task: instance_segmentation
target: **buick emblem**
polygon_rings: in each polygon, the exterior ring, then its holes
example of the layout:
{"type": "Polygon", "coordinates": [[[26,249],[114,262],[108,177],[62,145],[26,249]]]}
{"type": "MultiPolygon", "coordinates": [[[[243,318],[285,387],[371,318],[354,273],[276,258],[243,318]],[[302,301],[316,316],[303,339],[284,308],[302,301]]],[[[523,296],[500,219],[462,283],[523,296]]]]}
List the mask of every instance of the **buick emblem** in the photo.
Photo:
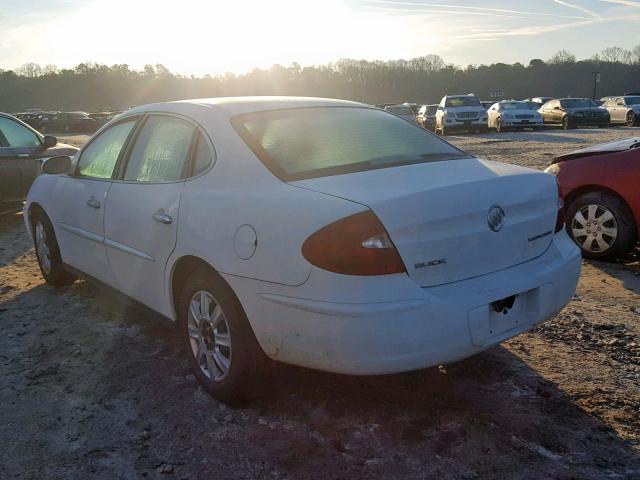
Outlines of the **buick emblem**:
{"type": "Polygon", "coordinates": [[[505,214],[504,210],[499,206],[494,206],[489,209],[487,217],[487,222],[489,227],[492,231],[497,232],[501,230],[503,226],[504,222],[505,214]]]}

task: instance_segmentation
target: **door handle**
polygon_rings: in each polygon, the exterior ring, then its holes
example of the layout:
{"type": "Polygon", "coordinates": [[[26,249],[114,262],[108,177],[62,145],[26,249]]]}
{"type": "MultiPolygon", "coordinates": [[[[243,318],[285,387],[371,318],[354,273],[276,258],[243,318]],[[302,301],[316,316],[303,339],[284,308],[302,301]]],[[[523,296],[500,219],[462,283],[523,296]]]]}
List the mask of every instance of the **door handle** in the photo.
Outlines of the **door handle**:
{"type": "Polygon", "coordinates": [[[100,202],[93,197],[90,197],[86,202],[87,205],[92,208],[99,209],[101,205],[100,202]]]}
{"type": "Polygon", "coordinates": [[[157,221],[164,224],[171,224],[173,220],[171,216],[167,214],[162,209],[155,212],[152,216],[152,218],[157,221]]]}
{"type": "Polygon", "coordinates": [[[29,156],[29,154],[27,153],[21,153],[23,154],[18,154],[17,157],[20,158],[28,158],[29,156]]]}

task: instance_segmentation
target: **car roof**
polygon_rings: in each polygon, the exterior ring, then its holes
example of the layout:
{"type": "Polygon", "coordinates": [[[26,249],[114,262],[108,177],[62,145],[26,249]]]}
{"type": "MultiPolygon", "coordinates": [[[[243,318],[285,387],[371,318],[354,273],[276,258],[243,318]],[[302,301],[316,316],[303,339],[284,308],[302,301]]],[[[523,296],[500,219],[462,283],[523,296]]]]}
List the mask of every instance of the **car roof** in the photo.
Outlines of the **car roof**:
{"type": "Polygon", "coordinates": [[[327,107],[346,106],[372,108],[371,106],[361,103],[344,100],[310,97],[262,96],[245,97],[224,97],[184,100],[151,104],[135,107],[127,111],[127,115],[152,111],[194,112],[198,110],[206,109],[229,117],[242,114],[261,111],[311,107],[327,107]]]}

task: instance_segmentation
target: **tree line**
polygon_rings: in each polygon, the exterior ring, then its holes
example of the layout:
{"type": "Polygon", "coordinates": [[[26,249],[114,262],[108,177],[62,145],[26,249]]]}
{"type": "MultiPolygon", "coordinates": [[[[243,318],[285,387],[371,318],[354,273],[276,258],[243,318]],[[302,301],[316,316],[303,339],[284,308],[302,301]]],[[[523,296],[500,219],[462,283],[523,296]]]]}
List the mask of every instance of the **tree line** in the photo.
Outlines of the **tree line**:
{"type": "Polygon", "coordinates": [[[26,64],[14,70],[0,70],[0,111],[13,112],[38,108],[45,110],[118,110],[145,103],[193,98],[246,95],[294,95],[339,98],[371,103],[438,103],[445,94],[472,93],[491,101],[493,92],[502,92],[505,98],[521,98],[537,96],[564,96],[591,97],[594,92],[595,72],[599,72],[600,81],[596,86],[596,98],[640,90],[640,45],[631,50],[610,46],[587,60],[579,60],[567,50],[561,50],[548,60],[534,59],[527,63],[456,66],[445,62],[439,55],[428,55],[406,60],[373,61],[346,59],[324,65],[302,67],[296,62],[287,67],[275,65],[268,69],[256,69],[244,74],[207,75],[199,77],[174,74],[162,65],[147,65],[141,70],[132,69],[126,64],[106,65],[94,63],[82,63],[71,69],[61,69],[53,65],[26,64]]]}

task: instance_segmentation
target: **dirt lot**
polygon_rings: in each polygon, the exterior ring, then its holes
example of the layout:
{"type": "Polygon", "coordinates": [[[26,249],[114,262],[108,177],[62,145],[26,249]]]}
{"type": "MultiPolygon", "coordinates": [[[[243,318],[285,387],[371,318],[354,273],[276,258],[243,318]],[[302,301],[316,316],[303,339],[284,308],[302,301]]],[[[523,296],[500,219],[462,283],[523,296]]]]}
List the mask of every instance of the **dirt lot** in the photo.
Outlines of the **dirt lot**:
{"type": "MultiPolygon", "coordinates": [[[[317,479],[367,478],[390,479],[640,479],[640,251],[636,251],[620,264],[585,262],[577,295],[562,313],[538,329],[460,363],[408,374],[379,377],[345,377],[283,366],[277,367],[269,397],[245,408],[229,408],[206,395],[189,372],[169,322],[102,285],[85,281],[58,290],[43,284],[19,214],[0,220],[0,439],[0,478],[57,479],[172,478],[317,479]]],[[[640,129],[619,128],[449,137],[459,146],[482,157],[544,169],[553,155],[594,143],[640,134],[640,129]]],[[[86,137],[71,137],[70,141],[80,145],[86,137]]]]}

